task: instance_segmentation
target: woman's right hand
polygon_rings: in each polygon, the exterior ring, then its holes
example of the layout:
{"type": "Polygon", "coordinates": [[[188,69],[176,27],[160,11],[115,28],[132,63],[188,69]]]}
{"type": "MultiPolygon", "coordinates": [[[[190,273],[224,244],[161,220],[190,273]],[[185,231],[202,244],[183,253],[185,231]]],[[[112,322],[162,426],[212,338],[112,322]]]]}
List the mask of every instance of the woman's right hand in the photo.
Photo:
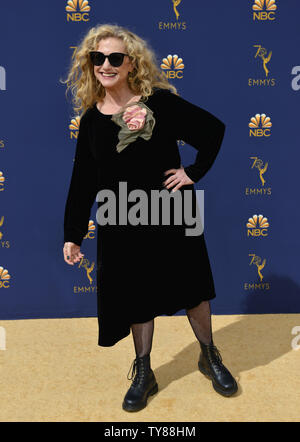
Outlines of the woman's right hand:
{"type": "Polygon", "coordinates": [[[70,242],[65,242],[64,245],[63,249],[64,259],[68,264],[73,265],[81,259],[81,258],[85,255],[80,252],[80,246],[74,243],[70,242]]]}

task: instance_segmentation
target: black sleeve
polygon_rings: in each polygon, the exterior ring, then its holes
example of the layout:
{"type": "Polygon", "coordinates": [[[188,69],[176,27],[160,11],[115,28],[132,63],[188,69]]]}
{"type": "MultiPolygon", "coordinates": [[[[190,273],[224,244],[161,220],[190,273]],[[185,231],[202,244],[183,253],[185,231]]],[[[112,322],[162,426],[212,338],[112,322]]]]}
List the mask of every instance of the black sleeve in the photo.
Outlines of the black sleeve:
{"type": "Polygon", "coordinates": [[[72,242],[80,246],[88,230],[88,226],[91,209],[95,200],[97,192],[97,170],[96,163],[92,155],[90,146],[86,113],[81,117],[76,146],[75,156],[68,194],[65,208],[64,219],[64,242],[72,242]]]}
{"type": "Polygon", "coordinates": [[[206,174],[213,164],[221,146],[225,131],[225,124],[214,115],[198,106],[173,93],[169,90],[165,89],[167,96],[165,95],[172,125],[172,130],[174,130],[177,140],[182,140],[197,149],[196,159],[194,163],[184,168],[186,173],[190,179],[196,183],[206,174]]]}

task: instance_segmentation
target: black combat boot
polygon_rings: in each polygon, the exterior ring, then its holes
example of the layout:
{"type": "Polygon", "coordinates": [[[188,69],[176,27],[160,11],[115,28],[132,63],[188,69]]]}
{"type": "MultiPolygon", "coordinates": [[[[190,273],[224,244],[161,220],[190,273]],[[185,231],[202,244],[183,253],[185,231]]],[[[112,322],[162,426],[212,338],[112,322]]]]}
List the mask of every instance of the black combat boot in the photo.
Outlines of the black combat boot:
{"type": "Polygon", "coordinates": [[[233,395],[238,389],[237,383],[231,374],[228,370],[222,363],[222,358],[217,347],[213,344],[212,340],[210,344],[205,344],[200,341],[201,350],[200,357],[198,363],[199,370],[205,375],[209,377],[212,381],[213,388],[219,393],[226,397],[233,395]]]}
{"type": "Polygon", "coordinates": [[[129,389],[126,394],[123,401],[122,408],[127,411],[138,411],[146,407],[147,403],[148,396],[157,393],[158,387],[154,373],[150,367],[150,354],[140,357],[136,357],[133,362],[133,367],[131,377],[128,377],[131,368],[131,366],[127,375],[127,379],[131,380],[135,374],[135,377],[130,388],[129,389]]]}

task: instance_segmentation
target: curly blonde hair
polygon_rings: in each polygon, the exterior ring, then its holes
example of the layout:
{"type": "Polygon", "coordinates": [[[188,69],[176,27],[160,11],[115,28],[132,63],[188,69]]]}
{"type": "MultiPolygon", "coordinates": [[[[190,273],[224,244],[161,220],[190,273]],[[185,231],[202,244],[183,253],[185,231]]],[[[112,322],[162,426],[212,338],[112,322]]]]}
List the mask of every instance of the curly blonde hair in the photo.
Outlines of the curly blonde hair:
{"type": "Polygon", "coordinates": [[[105,95],[105,90],[94,74],[94,68],[89,56],[89,52],[97,49],[99,41],[104,38],[113,37],[122,39],[125,45],[131,61],[135,67],[133,71],[128,77],[128,85],[132,92],[137,95],[142,95],[141,101],[147,101],[147,97],[153,94],[152,88],[157,87],[167,89],[178,95],[176,87],[169,83],[165,75],[160,69],[156,59],[156,55],[154,51],[150,46],[148,42],[126,28],[113,24],[102,24],[91,28],[82,39],[71,61],[71,65],[68,72],[66,80],[59,80],[63,83],[67,83],[66,95],[70,89],[73,97],[72,102],[75,115],[81,112],[80,117],[97,101],[102,100],[105,95]]]}

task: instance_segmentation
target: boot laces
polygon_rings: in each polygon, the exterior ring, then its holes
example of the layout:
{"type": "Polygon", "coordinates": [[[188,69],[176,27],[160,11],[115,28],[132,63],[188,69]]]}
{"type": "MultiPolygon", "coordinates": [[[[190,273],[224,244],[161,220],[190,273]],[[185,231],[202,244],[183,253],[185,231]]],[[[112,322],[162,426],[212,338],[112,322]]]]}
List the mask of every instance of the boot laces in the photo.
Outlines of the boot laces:
{"type": "Polygon", "coordinates": [[[212,351],[212,352],[210,356],[210,360],[211,358],[212,360],[211,355],[216,356],[215,357],[216,359],[220,364],[222,363],[222,359],[221,355],[219,351],[215,345],[211,345],[211,347],[210,347],[212,351]]]}
{"type": "Polygon", "coordinates": [[[135,377],[132,384],[133,385],[141,384],[143,382],[144,378],[144,373],[145,373],[143,364],[140,364],[138,372],[137,369],[137,357],[132,363],[128,373],[127,375],[127,379],[130,380],[132,380],[134,376],[136,376],[135,377]],[[128,376],[130,372],[131,369],[131,373],[130,377],[128,377],[128,376]]]}

